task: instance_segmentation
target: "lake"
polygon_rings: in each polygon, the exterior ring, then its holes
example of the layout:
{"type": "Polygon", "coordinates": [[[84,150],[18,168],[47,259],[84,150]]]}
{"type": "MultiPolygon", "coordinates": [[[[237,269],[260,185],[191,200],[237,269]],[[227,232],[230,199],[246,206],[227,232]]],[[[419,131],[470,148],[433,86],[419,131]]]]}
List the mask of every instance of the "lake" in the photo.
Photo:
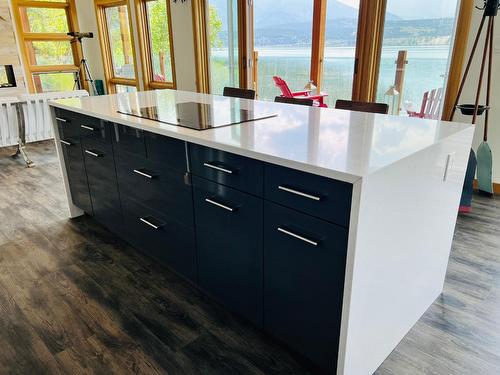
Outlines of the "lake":
{"type": "MultiPolygon", "coordinates": [[[[384,94],[394,83],[396,68],[395,62],[399,50],[408,50],[408,64],[406,65],[405,82],[402,94],[402,102],[407,101],[414,103],[414,107],[419,109],[424,92],[443,86],[448,64],[449,46],[432,46],[384,47],[381,59],[377,100],[381,102],[388,102],[384,94]]],[[[272,76],[278,75],[287,81],[292,91],[300,91],[309,80],[310,60],[310,48],[255,47],[259,53],[258,70],[258,90],[259,98],[271,100],[281,92],[273,85],[272,76]]],[[[327,102],[329,106],[333,106],[337,98],[350,99],[351,95],[355,51],[354,47],[325,47],[322,91],[327,92],[329,96],[327,102]]],[[[213,93],[221,93],[224,86],[229,84],[227,60],[227,49],[213,49],[211,62],[213,93]]]]}

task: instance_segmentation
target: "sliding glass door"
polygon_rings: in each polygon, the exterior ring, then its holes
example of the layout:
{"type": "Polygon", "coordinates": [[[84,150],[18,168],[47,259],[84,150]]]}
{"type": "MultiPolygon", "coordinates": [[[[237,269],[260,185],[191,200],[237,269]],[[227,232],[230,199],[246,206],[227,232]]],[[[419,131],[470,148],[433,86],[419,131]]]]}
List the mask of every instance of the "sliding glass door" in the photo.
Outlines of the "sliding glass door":
{"type": "Polygon", "coordinates": [[[321,85],[321,89],[330,95],[326,99],[327,104],[332,107],[337,99],[343,99],[350,100],[352,96],[355,62],[360,0],[349,0],[337,1],[331,0],[327,2],[326,13],[325,42],[323,64],[323,72],[321,85]]]}
{"type": "Polygon", "coordinates": [[[314,0],[254,0],[253,18],[254,52],[255,75],[254,80],[259,99],[273,100],[275,96],[280,95],[279,91],[274,85],[272,77],[279,76],[285,80],[292,91],[301,91],[310,79],[312,43],[313,8],[314,0]]]}
{"type": "Polygon", "coordinates": [[[234,0],[208,0],[210,31],[210,73],[212,92],[221,93],[223,85],[238,86],[238,81],[252,83],[259,99],[272,100],[282,92],[273,83],[273,76],[279,76],[285,80],[292,91],[302,91],[311,79],[327,95],[326,102],[332,108],[337,99],[352,99],[385,102],[392,106],[393,113],[407,115],[406,108],[419,112],[424,93],[433,91],[442,96],[449,67],[458,0],[411,0],[407,1],[391,0],[254,0],[249,3],[247,22],[248,27],[238,30],[241,24],[235,14],[240,14],[234,0]],[[250,41],[248,55],[253,57],[250,61],[241,58],[239,63],[249,64],[245,77],[238,77],[238,54],[248,50],[240,45],[247,35],[250,41]]]}
{"type": "MultiPolygon", "coordinates": [[[[442,97],[449,66],[457,10],[458,0],[412,0],[403,2],[399,0],[388,0],[385,16],[385,21],[377,90],[377,101],[385,102],[391,106],[391,113],[396,114],[407,115],[407,111],[420,112],[422,101],[425,93],[434,91],[434,98],[439,97],[435,104],[439,105],[442,97]]],[[[431,117],[439,117],[438,109],[431,117]]]]}
{"type": "Polygon", "coordinates": [[[212,94],[222,94],[224,86],[239,87],[239,52],[238,37],[239,33],[238,26],[238,0],[208,0],[208,26],[209,57],[210,89],[212,94]]]}

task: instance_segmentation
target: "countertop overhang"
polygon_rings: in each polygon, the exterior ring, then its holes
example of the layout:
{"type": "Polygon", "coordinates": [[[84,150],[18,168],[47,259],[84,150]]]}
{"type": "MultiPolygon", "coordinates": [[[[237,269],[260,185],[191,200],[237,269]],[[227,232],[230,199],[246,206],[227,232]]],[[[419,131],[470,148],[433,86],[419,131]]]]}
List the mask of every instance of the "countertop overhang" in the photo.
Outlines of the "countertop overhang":
{"type": "Polygon", "coordinates": [[[232,98],[174,90],[157,90],[135,93],[64,99],[48,102],[52,106],[124,125],[210,147],[275,164],[351,183],[438,143],[445,139],[463,131],[470,131],[472,125],[433,120],[347,111],[232,98]],[[277,117],[207,130],[199,131],[117,113],[121,111],[156,106],[175,111],[175,103],[190,102],[207,103],[225,101],[241,108],[250,110],[257,108],[264,112],[277,113],[277,117]]]}

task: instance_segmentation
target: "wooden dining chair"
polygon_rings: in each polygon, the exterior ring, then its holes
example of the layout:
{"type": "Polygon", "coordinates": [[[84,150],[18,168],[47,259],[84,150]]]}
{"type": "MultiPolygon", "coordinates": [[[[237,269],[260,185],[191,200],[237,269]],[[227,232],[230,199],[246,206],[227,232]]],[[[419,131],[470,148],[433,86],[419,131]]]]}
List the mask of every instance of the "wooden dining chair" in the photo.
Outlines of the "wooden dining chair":
{"type": "Polygon", "coordinates": [[[386,114],[388,113],[389,107],[387,104],[383,103],[359,102],[355,101],[343,100],[340,99],[336,101],[335,108],[338,109],[373,113],[386,114]]]}
{"type": "Polygon", "coordinates": [[[277,102],[281,103],[292,104],[308,106],[313,106],[314,104],[314,100],[310,99],[304,99],[290,98],[281,96],[277,96],[274,101],[277,102]]]}
{"type": "Polygon", "coordinates": [[[255,91],[250,89],[245,89],[230,87],[224,87],[223,92],[223,96],[254,100],[255,98],[255,91]]]}

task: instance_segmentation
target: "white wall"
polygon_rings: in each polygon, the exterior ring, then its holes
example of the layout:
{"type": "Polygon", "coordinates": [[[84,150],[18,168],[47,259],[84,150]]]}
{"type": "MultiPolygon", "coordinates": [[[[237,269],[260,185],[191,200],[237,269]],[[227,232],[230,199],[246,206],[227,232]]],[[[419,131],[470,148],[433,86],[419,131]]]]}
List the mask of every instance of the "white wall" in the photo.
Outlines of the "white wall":
{"type": "Polygon", "coordinates": [[[99,40],[99,36],[97,27],[97,23],[94,4],[94,0],[79,0],[75,2],[80,31],[85,32],[94,32],[94,38],[90,39],[83,39],[82,45],[85,59],[86,58],[93,77],[95,79],[100,79],[104,81],[104,72],[102,60],[102,55],[99,40]]]}
{"type": "MultiPolygon", "coordinates": [[[[183,3],[179,0],[176,4],[171,0],[172,31],[177,85],[177,89],[189,91],[196,91],[196,77],[194,59],[194,46],[192,20],[191,3],[189,0],[183,3]]],[[[83,44],[84,54],[88,61],[92,73],[95,79],[104,79],[104,71],[102,61],[102,55],[99,41],[94,3],[94,0],[76,0],[78,18],[81,31],[85,32],[90,31],[94,33],[94,39],[84,39],[83,44]]],[[[139,52],[136,25],[135,14],[132,0],[131,1],[131,14],[136,51],[139,52]]],[[[137,61],[139,83],[142,85],[141,71],[140,61],[137,61]]]]}
{"type": "MultiPolygon", "coordinates": [[[[494,42],[494,55],[491,104],[492,108],[490,112],[488,142],[492,150],[493,156],[493,179],[496,183],[500,183],[500,21],[500,14],[496,19],[494,42]]],[[[483,31],[483,36],[476,54],[473,66],[470,71],[469,78],[466,84],[462,98],[460,103],[474,103],[478,80],[484,42],[485,31],[483,31]]],[[[482,16],[482,12],[475,9],[469,37],[467,56],[468,59],[482,16]]],[[[482,140],[484,125],[484,115],[479,118],[476,129],[473,145],[475,151],[482,140]]],[[[455,119],[456,121],[467,122],[471,122],[471,117],[463,116],[457,112],[455,119]]],[[[485,104],[486,92],[486,84],[482,91],[482,100],[481,104],[485,104]]],[[[484,80],[486,82],[486,71],[484,80]]]]}

